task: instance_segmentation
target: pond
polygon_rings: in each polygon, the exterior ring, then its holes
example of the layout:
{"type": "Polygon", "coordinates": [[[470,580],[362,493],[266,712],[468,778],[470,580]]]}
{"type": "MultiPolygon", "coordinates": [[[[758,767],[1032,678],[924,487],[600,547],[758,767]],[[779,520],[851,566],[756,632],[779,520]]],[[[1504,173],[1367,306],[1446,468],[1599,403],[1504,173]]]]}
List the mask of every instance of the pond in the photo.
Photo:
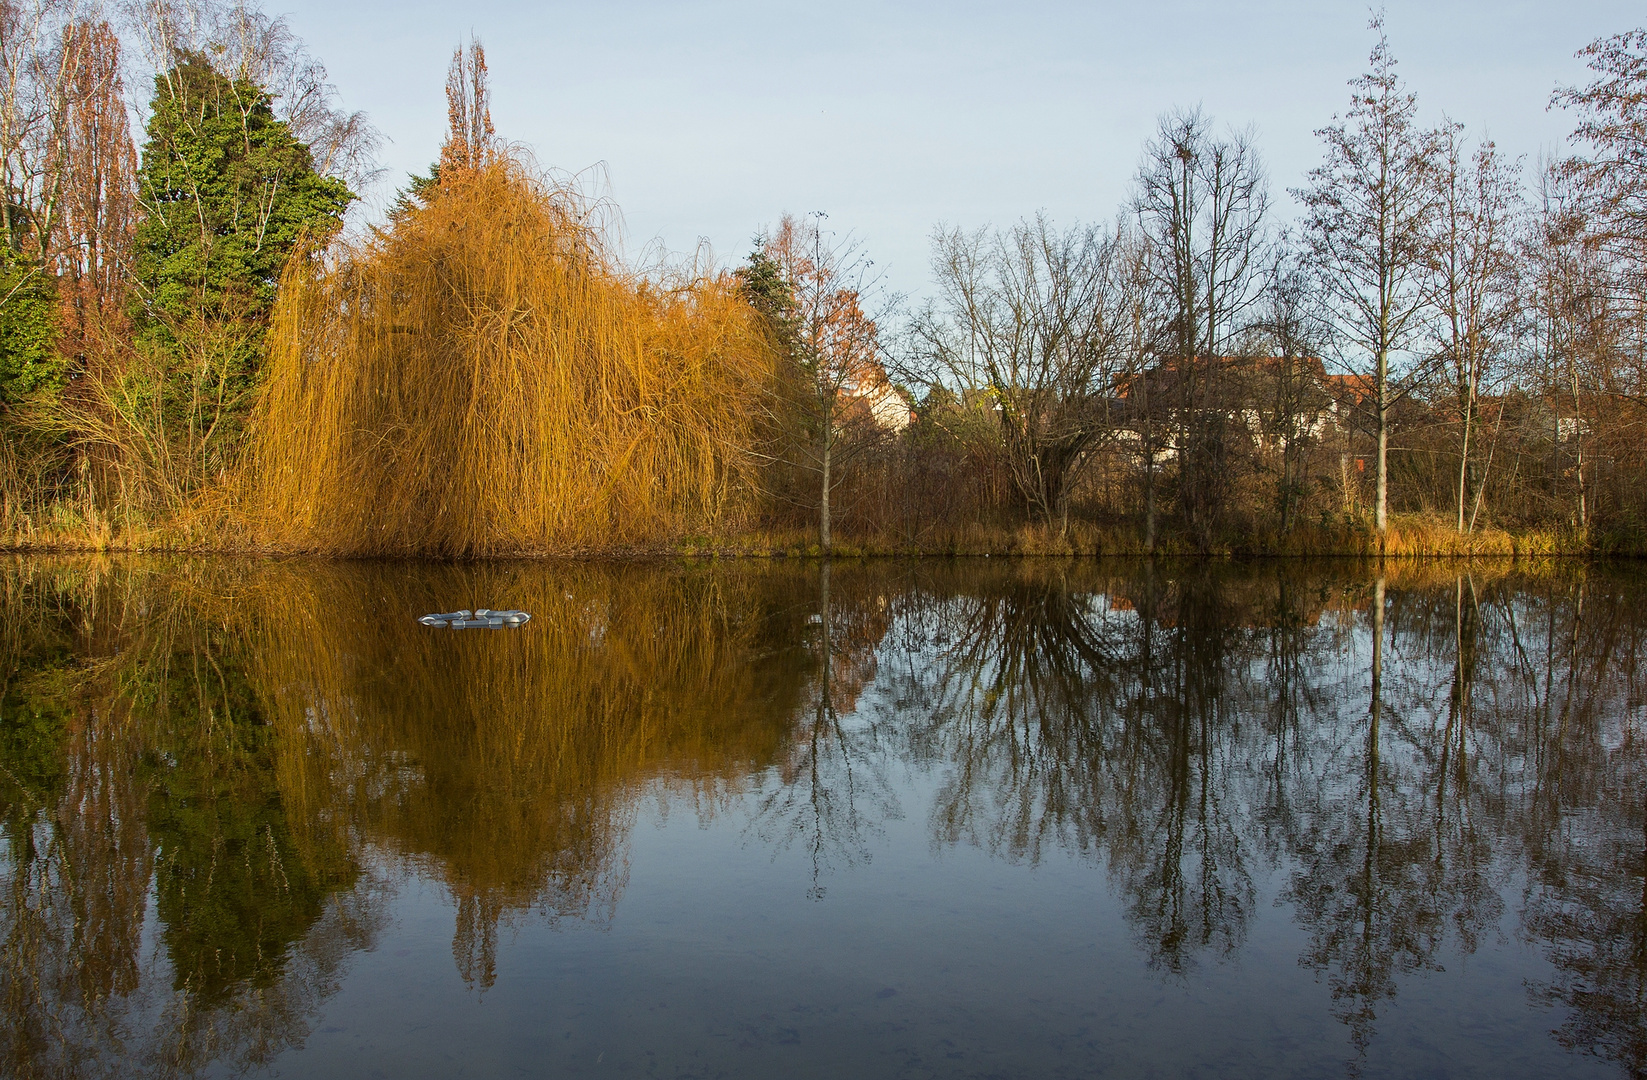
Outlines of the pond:
{"type": "Polygon", "coordinates": [[[382,564],[26,558],[0,564],[0,1072],[10,1076],[1261,1077],[1647,1076],[1647,578],[1630,567],[1419,564],[950,560],[839,562],[382,564]],[[530,623],[498,631],[427,628],[417,616],[468,608],[522,609],[530,623]]]}

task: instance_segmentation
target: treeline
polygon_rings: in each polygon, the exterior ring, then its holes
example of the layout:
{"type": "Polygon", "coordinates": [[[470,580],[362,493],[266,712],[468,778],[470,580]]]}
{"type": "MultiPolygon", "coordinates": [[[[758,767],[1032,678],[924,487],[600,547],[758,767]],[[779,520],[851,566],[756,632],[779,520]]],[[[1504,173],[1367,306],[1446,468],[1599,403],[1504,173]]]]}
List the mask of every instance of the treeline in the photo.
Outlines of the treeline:
{"type": "Polygon", "coordinates": [[[6,433],[0,465],[0,514],[15,537],[42,532],[107,543],[157,525],[185,529],[200,500],[238,466],[253,404],[263,385],[264,339],[280,276],[295,249],[335,235],[369,170],[378,137],[361,115],[341,112],[324,71],[282,23],[241,4],[149,4],[114,13],[65,0],[27,0],[0,8],[0,184],[4,185],[0,279],[0,421],[6,433]],[[152,85],[128,94],[127,71],[152,72],[152,85]],[[139,104],[146,119],[138,149],[127,119],[139,104]]]}
{"type": "Polygon", "coordinates": [[[1110,224],[1060,227],[1042,216],[1005,228],[935,232],[931,299],[916,307],[878,299],[871,262],[820,215],[779,221],[734,272],[696,264],[642,270],[624,263],[605,225],[607,206],[494,135],[481,48],[459,49],[448,74],[449,132],[437,163],[407,184],[382,222],[344,230],[345,214],[372,173],[377,136],[362,116],[339,110],[323,69],[280,22],[242,4],[157,5],[114,19],[56,0],[1,11],[0,160],[7,195],[0,219],[0,524],[12,545],[199,546],[356,554],[461,555],[660,548],[977,551],[1216,550],[1641,550],[1647,538],[1639,425],[1647,399],[1647,135],[1647,31],[1624,33],[1583,50],[1594,81],[1553,96],[1577,121],[1570,154],[1528,164],[1450,121],[1426,128],[1376,18],[1369,67],[1321,136],[1323,159],[1293,194],[1303,216],[1283,223],[1253,138],[1191,110],[1168,112],[1143,151],[1128,201],[1110,224]],[[140,111],[122,72],[154,72],[140,111]],[[140,149],[126,119],[145,116],[140,149]]]}
{"type": "Polygon", "coordinates": [[[1639,548],[1643,520],[1641,426],[1647,371],[1647,184],[1638,165],[1647,147],[1647,32],[1633,30],[1582,50],[1595,81],[1552,96],[1577,119],[1570,154],[1526,163],[1450,119],[1426,128],[1377,17],[1368,71],[1352,81],[1349,107],[1319,131],[1323,159],[1291,193],[1303,215],[1283,223],[1251,132],[1221,129],[1199,110],[1167,112],[1142,153],[1129,198],[1111,224],[1058,228],[1042,216],[1004,229],[938,229],[933,240],[934,294],[885,346],[887,368],[907,386],[919,419],[863,479],[866,524],[885,531],[890,509],[917,535],[960,519],[1040,522],[1042,537],[1180,550],[1639,548]]]}

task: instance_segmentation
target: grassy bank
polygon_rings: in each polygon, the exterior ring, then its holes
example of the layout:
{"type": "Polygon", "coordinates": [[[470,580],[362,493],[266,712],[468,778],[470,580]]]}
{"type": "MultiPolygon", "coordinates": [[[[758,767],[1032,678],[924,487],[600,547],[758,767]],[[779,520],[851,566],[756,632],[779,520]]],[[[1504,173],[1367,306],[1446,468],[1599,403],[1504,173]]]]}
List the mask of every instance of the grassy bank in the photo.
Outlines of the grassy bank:
{"type": "MultiPolygon", "coordinates": [[[[255,529],[225,513],[196,514],[160,525],[113,521],[85,508],[55,507],[45,514],[12,515],[0,525],[0,550],[16,552],[208,552],[239,555],[290,555],[326,553],[268,540],[255,529]]],[[[926,530],[917,536],[845,534],[838,536],[832,552],[838,557],[911,556],[987,556],[1064,557],[1133,556],[1148,554],[1142,529],[1132,524],[1105,525],[1076,521],[1063,533],[1039,524],[967,524],[926,530]]],[[[1526,558],[1556,556],[1639,557],[1647,553],[1647,537],[1628,532],[1586,537],[1546,529],[1515,531],[1484,529],[1462,535],[1443,520],[1425,515],[1394,515],[1382,553],[1396,558],[1526,558]]],[[[588,544],[545,549],[526,546],[490,552],[494,557],[701,557],[724,558],[815,557],[821,554],[814,530],[797,527],[729,530],[719,535],[694,535],[657,543],[588,544]]],[[[1202,551],[1182,532],[1166,531],[1158,536],[1154,553],[1164,556],[1279,557],[1376,557],[1380,550],[1376,531],[1361,524],[1314,525],[1279,532],[1224,536],[1202,551]]]]}
{"type": "MultiPolygon", "coordinates": [[[[997,524],[969,523],[951,528],[932,529],[915,536],[845,534],[837,537],[832,552],[838,556],[1136,556],[1150,553],[1142,528],[1134,524],[1107,525],[1073,521],[1064,532],[1035,523],[997,524]]],[[[1445,521],[1430,515],[1393,515],[1382,546],[1384,556],[1407,558],[1514,558],[1599,555],[1632,556],[1647,554],[1647,537],[1586,538],[1545,528],[1514,531],[1491,528],[1462,534],[1445,521]]],[[[1168,530],[1158,534],[1154,553],[1165,556],[1280,557],[1376,557],[1380,552],[1379,536],[1368,524],[1303,525],[1284,532],[1258,532],[1220,537],[1203,550],[1185,533],[1168,530]]],[[[821,555],[815,533],[804,528],[753,530],[724,537],[689,537],[672,546],[672,554],[727,557],[804,557],[821,555]]]]}

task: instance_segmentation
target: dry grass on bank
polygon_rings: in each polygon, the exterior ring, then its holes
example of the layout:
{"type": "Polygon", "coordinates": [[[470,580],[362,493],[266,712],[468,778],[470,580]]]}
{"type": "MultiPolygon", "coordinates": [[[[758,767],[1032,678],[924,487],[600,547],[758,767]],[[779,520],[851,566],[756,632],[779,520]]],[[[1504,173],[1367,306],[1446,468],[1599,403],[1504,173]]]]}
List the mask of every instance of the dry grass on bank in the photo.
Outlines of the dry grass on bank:
{"type": "MultiPolygon", "coordinates": [[[[1105,525],[1072,521],[1066,533],[1034,523],[1011,525],[972,523],[926,530],[918,537],[843,534],[835,540],[834,554],[841,557],[932,555],[965,556],[1135,556],[1148,554],[1142,529],[1134,525],[1105,525]]],[[[1531,530],[1517,533],[1483,528],[1463,535],[1446,522],[1423,515],[1393,515],[1383,554],[1396,558],[1526,558],[1588,554],[1591,550],[1577,537],[1552,530],[1531,530]]],[[[1186,537],[1170,531],[1160,534],[1154,551],[1163,556],[1376,557],[1379,553],[1378,535],[1369,527],[1351,524],[1299,526],[1283,534],[1259,533],[1224,538],[1209,551],[1199,551],[1186,537]]],[[[802,528],[744,530],[724,537],[690,536],[676,545],[673,552],[686,555],[807,557],[821,555],[815,531],[802,528]]],[[[1611,554],[1632,554],[1621,549],[1611,554]]]]}
{"type": "MultiPolygon", "coordinates": [[[[0,524],[0,550],[31,552],[218,552],[228,554],[269,554],[289,550],[236,526],[234,510],[222,507],[163,525],[119,528],[108,520],[61,507],[49,516],[17,516],[0,524]]],[[[842,558],[934,556],[1083,557],[1147,555],[1141,528],[1073,522],[1065,536],[1037,524],[999,525],[971,523],[923,532],[919,537],[847,534],[836,539],[833,554],[842,558]]],[[[1574,535],[1550,530],[1509,531],[1485,528],[1463,536],[1444,523],[1396,516],[1386,539],[1385,557],[1400,559],[1518,559],[1584,556],[1634,558],[1645,554],[1643,545],[1608,537],[1587,545],[1574,535]]],[[[593,537],[581,544],[520,549],[521,554],[581,557],[704,557],[727,558],[818,557],[821,553],[814,530],[802,527],[729,529],[624,540],[619,532],[605,542],[593,537]]],[[[1253,534],[1200,553],[1182,536],[1169,533],[1159,537],[1155,554],[1166,557],[1378,557],[1377,537],[1369,528],[1310,526],[1279,535],[1253,534]]],[[[320,555],[479,556],[503,552],[352,551],[317,542],[293,547],[320,555]]]]}

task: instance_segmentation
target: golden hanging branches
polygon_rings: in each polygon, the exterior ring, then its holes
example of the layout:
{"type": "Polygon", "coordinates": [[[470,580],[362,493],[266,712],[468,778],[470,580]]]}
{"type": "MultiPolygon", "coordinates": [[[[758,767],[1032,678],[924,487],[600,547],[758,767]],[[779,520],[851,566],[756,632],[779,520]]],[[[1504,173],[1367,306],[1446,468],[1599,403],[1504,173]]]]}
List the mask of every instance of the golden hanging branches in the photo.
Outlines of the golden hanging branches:
{"type": "Polygon", "coordinates": [[[699,278],[670,289],[622,273],[592,226],[578,193],[546,183],[509,156],[494,152],[481,166],[442,175],[442,197],[406,214],[367,242],[342,249],[330,266],[296,259],[283,284],[269,338],[268,380],[252,454],[252,480],[271,545],[330,553],[462,556],[653,545],[685,531],[715,528],[748,487],[746,447],[756,399],[770,377],[771,351],[754,313],[728,278],[699,278]]]}

